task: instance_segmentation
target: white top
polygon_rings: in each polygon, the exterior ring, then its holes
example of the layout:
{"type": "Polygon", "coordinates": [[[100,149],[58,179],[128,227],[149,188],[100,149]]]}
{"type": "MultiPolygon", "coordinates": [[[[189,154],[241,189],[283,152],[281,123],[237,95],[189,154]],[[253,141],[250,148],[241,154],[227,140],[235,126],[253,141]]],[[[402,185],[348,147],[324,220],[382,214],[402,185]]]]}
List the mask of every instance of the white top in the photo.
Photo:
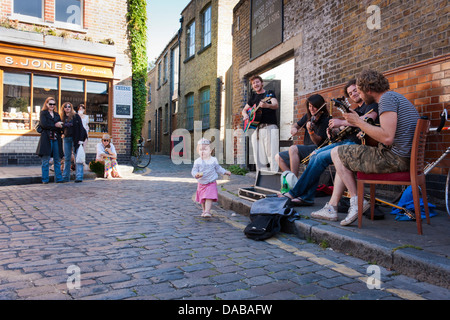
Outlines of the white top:
{"type": "MultiPolygon", "coordinates": [[[[97,144],[97,150],[96,159],[98,160],[102,160],[101,155],[102,154],[106,153],[105,148],[102,142],[101,142],[97,144]]],[[[114,146],[111,142],[110,144],[111,153],[112,151],[115,154],[117,154],[114,146]]]]}
{"type": "Polygon", "coordinates": [[[83,126],[88,134],[89,132],[89,117],[86,115],[82,115],[84,116],[80,116],[80,117],[82,121],[83,126]]]}
{"type": "Polygon", "coordinates": [[[211,157],[207,160],[203,160],[200,158],[196,159],[191,173],[194,178],[197,173],[203,173],[203,176],[196,180],[201,184],[208,184],[213,182],[217,180],[219,174],[223,175],[227,171],[219,165],[218,161],[216,157],[211,157]]]}

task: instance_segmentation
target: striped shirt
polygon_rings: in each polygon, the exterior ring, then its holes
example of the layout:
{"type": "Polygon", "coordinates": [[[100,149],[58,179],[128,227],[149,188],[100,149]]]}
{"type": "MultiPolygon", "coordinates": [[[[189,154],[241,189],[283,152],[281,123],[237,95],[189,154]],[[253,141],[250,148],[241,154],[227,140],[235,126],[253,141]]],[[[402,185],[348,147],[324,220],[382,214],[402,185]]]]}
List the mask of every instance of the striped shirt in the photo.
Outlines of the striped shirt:
{"type": "Polygon", "coordinates": [[[388,91],[381,96],[379,103],[379,115],[389,111],[397,113],[397,127],[391,151],[395,154],[401,157],[405,157],[409,158],[411,155],[411,151],[416,125],[420,116],[413,104],[402,95],[392,91],[388,91]]]}

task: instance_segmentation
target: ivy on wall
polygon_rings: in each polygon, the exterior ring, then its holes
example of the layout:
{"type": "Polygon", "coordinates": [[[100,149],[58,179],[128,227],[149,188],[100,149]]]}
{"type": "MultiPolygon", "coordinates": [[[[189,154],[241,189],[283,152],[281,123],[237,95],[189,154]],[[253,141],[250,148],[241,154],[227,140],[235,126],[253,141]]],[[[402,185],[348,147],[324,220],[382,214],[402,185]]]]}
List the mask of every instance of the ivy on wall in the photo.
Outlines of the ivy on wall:
{"type": "Polygon", "coordinates": [[[132,146],[132,151],[136,150],[137,141],[139,140],[145,119],[146,101],[146,78],[148,61],[146,45],[147,45],[147,23],[146,0],[128,0],[128,12],[127,16],[128,22],[128,31],[130,46],[132,65],[133,108],[133,117],[131,131],[132,146]]]}

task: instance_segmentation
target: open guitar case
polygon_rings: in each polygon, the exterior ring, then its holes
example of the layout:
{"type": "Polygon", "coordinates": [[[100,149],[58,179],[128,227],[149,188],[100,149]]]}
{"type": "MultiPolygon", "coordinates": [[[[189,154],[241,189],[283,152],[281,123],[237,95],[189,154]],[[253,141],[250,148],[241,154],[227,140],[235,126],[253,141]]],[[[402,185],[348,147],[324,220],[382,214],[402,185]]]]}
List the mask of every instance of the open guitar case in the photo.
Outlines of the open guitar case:
{"type": "Polygon", "coordinates": [[[252,201],[256,201],[265,198],[269,196],[276,196],[277,192],[280,192],[281,186],[281,172],[274,173],[269,171],[258,171],[256,177],[254,186],[239,188],[238,194],[241,198],[252,201]]]}

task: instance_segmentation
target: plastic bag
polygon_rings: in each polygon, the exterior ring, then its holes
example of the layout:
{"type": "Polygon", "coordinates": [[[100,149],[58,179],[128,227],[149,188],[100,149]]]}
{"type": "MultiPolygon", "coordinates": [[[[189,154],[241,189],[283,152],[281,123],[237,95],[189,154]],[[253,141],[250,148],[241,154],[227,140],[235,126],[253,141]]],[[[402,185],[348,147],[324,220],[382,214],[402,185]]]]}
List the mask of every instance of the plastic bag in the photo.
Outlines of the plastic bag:
{"type": "Polygon", "coordinates": [[[83,164],[81,163],[85,163],[85,152],[83,146],[84,145],[80,145],[77,151],[76,158],[76,163],[83,164]]]}

